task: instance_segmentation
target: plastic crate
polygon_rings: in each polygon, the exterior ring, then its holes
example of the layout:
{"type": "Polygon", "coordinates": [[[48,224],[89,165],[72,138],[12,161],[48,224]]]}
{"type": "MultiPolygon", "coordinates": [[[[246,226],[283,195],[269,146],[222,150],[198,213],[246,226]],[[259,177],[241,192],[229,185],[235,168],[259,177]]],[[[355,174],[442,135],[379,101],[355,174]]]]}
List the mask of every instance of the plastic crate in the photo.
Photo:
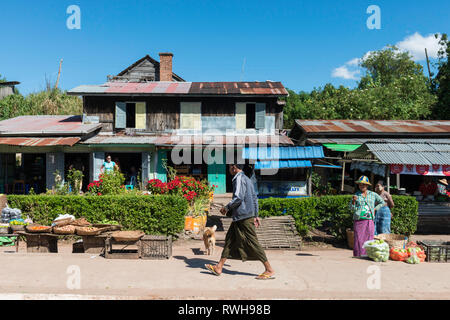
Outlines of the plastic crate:
{"type": "Polygon", "coordinates": [[[436,241],[422,241],[418,243],[421,244],[424,248],[426,255],[426,261],[429,262],[450,262],[450,242],[436,241]]]}
{"type": "Polygon", "coordinates": [[[172,236],[162,236],[146,235],[141,238],[140,243],[140,258],[145,259],[169,259],[172,254],[172,236]]]}

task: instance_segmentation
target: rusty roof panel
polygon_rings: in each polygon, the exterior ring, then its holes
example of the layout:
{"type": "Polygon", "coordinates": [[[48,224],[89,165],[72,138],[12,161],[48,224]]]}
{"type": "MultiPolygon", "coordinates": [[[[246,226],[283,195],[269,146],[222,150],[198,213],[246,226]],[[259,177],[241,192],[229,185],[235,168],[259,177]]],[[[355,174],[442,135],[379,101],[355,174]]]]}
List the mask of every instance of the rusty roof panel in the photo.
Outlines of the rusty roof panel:
{"type": "Polygon", "coordinates": [[[92,94],[148,94],[163,95],[167,94],[186,95],[264,95],[287,96],[288,92],[280,82],[273,82],[268,81],[264,82],[154,82],[144,83],[122,82],[109,82],[102,85],[95,85],[89,86],[83,85],[70,90],[69,94],[75,95],[92,94]]]}
{"type": "Polygon", "coordinates": [[[308,134],[386,134],[437,134],[450,135],[450,121],[444,120],[296,120],[296,124],[308,134]]]}
{"type": "Polygon", "coordinates": [[[36,147],[59,146],[72,146],[76,144],[81,139],[78,137],[54,138],[26,138],[11,137],[7,138],[0,138],[0,145],[19,146],[36,147]]]}

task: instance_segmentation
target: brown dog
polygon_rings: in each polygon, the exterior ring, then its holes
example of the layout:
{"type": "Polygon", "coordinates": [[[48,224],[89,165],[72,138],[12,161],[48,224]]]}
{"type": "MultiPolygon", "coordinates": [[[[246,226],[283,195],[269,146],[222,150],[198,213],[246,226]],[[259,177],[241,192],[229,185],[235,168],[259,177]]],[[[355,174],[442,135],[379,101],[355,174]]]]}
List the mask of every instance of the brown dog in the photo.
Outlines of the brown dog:
{"type": "Polygon", "coordinates": [[[217,228],[216,224],[212,227],[206,227],[204,230],[203,236],[203,240],[205,245],[206,253],[207,255],[211,255],[214,253],[215,245],[215,240],[216,242],[215,236],[215,232],[217,228]]]}

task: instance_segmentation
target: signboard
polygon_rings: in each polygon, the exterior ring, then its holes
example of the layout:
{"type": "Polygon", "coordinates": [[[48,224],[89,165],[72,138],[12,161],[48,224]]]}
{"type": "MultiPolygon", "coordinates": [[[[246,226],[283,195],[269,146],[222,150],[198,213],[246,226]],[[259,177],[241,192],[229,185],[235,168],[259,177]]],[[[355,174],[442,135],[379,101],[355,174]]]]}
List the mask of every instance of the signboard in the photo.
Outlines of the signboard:
{"type": "Polygon", "coordinates": [[[390,166],[391,174],[400,174],[413,175],[434,176],[450,176],[450,165],[409,165],[395,164],[390,166]]]}
{"type": "Polygon", "coordinates": [[[307,181],[258,181],[258,188],[259,196],[278,196],[287,197],[304,196],[308,195],[307,185],[307,181]]]}

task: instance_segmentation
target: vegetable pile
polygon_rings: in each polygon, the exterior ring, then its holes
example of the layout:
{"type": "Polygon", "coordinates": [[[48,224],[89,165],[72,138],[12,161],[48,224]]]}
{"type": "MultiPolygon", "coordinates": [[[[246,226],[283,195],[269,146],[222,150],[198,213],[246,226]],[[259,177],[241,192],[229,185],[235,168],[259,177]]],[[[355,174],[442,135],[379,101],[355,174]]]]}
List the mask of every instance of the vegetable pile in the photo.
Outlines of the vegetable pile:
{"type": "Polygon", "coordinates": [[[25,226],[29,224],[22,220],[11,220],[10,223],[10,225],[21,225],[25,226]]]}
{"type": "Polygon", "coordinates": [[[389,245],[383,240],[369,240],[364,243],[363,248],[367,250],[366,251],[368,255],[368,257],[376,262],[386,262],[389,258],[389,245]]]}
{"type": "Polygon", "coordinates": [[[406,249],[401,249],[391,248],[390,253],[390,259],[396,261],[406,261],[408,257],[408,253],[406,249]]]}

